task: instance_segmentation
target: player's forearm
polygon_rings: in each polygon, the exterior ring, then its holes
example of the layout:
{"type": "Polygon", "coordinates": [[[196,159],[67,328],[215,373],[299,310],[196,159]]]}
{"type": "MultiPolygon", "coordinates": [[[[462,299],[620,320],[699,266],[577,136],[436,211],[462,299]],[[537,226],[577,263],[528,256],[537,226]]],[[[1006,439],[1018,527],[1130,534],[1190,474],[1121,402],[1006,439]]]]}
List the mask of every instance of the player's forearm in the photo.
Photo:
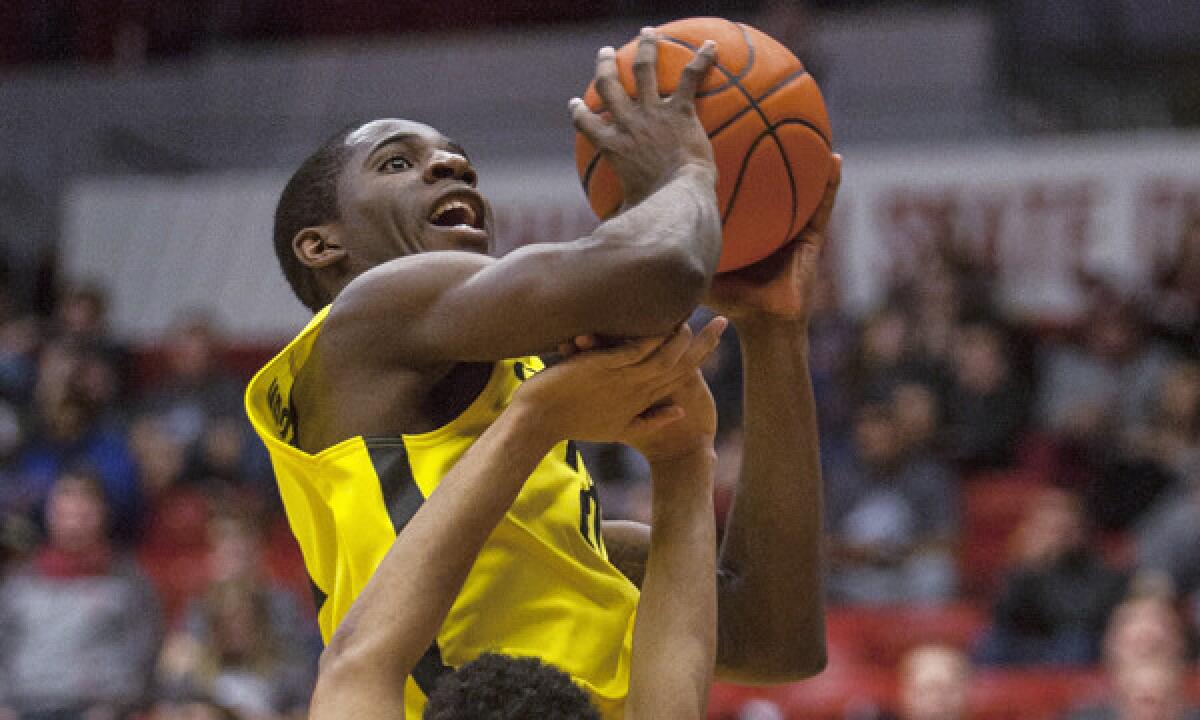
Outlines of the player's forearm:
{"type": "Polygon", "coordinates": [[[615,334],[652,335],[670,332],[700,302],[715,272],[721,251],[721,225],[711,171],[690,167],[678,172],[641,202],[602,223],[590,237],[580,242],[591,246],[585,253],[595,256],[596,262],[586,264],[608,275],[605,293],[606,328],[615,334]]]}
{"type": "Polygon", "coordinates": [[[709,451],[652,468],[653,485],[652,536],[633,640],[631,680],[626,717],[632,719],[669,717],[683,720],[703,718],[712,677],[716,642],[715,532],[712,493],[714,455],[709,451]]]}
{"type": "Polygon", "coordinates": [[[765,682],[809,676],[821,671],[826,661],[821,548],[822,538],[822,497],[816,415],[808,364],[806,327],[797,322],[755,318],[737,325],[744,355],[745,409],[744,460],[720,555],[721,566],[718,671],[723,677],[765,682]]]}
{"type": "Polygon", "coordinates": [[[537,424],[520,415],[525,410],[515,404],[487,429],[447,475],[399,536],[323,653],[313,718],[353,717],[341,709],[352,689],[385,682],[402,688],[403,680],[435,637],[488,536],[514,500],[527,477],[553,445],[550,434],[538,434],[537,424]]]}

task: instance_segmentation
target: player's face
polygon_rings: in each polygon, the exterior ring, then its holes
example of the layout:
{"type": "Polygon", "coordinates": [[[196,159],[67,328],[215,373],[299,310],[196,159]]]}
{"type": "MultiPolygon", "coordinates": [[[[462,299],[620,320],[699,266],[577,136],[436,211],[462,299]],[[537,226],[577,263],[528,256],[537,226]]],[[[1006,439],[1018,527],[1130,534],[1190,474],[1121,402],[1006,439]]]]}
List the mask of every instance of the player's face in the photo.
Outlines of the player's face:
{"type": "Polygon", "coordinates": [[[491,208],[475,188],[478,178],[463,149],[430,126],[404,120],[388,119],[370,122],[351,133],[345,140],[351,152],[338,183],[341,221],[359,259],[373,265],[407,254],[446,250],[488,253],[493,226],[491,208]]]}

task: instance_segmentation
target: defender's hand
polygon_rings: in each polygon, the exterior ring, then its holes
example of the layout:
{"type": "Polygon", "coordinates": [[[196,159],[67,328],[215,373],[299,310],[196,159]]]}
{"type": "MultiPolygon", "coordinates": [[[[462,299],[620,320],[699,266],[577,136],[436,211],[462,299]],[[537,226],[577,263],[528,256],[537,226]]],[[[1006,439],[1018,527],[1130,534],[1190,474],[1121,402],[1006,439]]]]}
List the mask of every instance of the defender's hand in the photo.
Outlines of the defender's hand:
{"type": "Polygon", "coordinates": [[[685,324],[668,338],[652,338],[633,341],[616,348],[581,352],[531,378],[514,396],[513,406],[527,414],[529,431],[542,434],[554,442],[567,438],[589,441],[620,441],[630,433],[650,432],[681,420],[687,409],[668,400],[698,369],[715,348],[727,322],[718,317],[695,336],[685,324]]]}
{"type": "Polygon", "coordinates": [[[673,407],[682,408],[683,416],[677,421],[659,426],[653,425],[631,426],[621,441],[639,451],[652,466],[673,461],[703,452],[712,453],[717,423],[717,415],[713,398],[700,370],[696,368],[666,400],[673,407]]]}
{"type": "Polygon", "coordinates": [[[632,101],[619,81],[614,48],[606,47],[599,50],[594,83],[613,122],[607,122],[589,109],[581,99],[573,98],[569,105],[576,129],[590,141],[615,170],[624,191],[624,207],[635,205],[684,168],[699,171],[715,185],[716,172],[710,141],[695,112],[694,99],[704,77],[715,61],[715,44],[707,40],[683,71],[676,91],[664,100],[659,94],[657,83],[657,33],[645,27],[641,33],[633,68],[637,89],[637,99],[632,101]]]}
{"type": "Polygon", "coordinates": [[[841,156],[835,153],[833,166],[822,201],[805,229],[788,245],[763,261],[738,271],[717,275],[714,279],[705,304],[735,321],[763,317],[807,321],[810,314],[818,262],[826,237],[826,231],[841,179],[841,156]]]}

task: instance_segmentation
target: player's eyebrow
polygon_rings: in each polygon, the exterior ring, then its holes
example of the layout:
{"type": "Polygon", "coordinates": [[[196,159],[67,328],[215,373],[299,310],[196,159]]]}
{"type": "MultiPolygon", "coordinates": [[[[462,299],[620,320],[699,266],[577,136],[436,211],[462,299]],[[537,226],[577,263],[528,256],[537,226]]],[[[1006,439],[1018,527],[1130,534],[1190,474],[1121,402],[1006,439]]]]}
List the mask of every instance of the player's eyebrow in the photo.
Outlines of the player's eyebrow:
{"type": "Polygon", "coordinates": [[[415,140],[419,140],[421,136],[416,133],[405,132],[396,133],[385,138],[375,145],[366,156],[369,159],[375,155],[378,151],[387,146],[394,144],[408,144],[415,140]]]}
{"type": "MultiPolygon", "coordinates": [[[[366,156],[368,160],[374,156],[377,152],[383,148],[393,144],[410,144],[414,141],[420,141],[425,140],[423,136],[417,133],[407,132],[400,132],[389,136],[377,143],[366,156]]],[[[461,156],[469,161],[469,157],[463,147],[455,141],[447,140],[445,144],[446,149],[461,156]]]]}

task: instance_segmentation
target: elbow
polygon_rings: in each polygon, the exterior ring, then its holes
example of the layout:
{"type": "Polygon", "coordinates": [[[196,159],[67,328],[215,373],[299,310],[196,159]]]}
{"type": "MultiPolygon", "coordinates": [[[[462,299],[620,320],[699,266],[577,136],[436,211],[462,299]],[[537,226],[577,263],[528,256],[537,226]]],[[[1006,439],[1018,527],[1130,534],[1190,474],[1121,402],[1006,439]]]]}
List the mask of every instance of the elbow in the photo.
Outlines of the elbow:
{"type": "Polygon", "coordinates": [[[791,670],[794,680],[803,680],[817,676],[825,670],[828,664],[828,656],[826,647],[824,642],[820,642],[799,655],[793,662],[791,670]]]}
{"type": "Polygon", "coordinates": [[[750,685],[774,685],[795,682],[813,678],[824,671],[828,663],[827,647],[823,637],[802,640],[789,643],[753,643],[753,651],[734,658],[723,659],[716,672],[722,680],[750,685]]]}

